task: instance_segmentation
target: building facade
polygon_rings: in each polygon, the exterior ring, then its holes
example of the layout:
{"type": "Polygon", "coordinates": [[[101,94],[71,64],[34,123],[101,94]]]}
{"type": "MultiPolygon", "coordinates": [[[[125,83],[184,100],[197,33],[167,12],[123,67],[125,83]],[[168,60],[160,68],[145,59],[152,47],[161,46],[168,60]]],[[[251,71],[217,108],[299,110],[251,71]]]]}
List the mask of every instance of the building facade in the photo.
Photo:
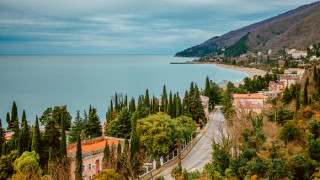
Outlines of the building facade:
{"type": "MultiPolygon", "coordinates": [[[[103,136],[103,137],[94,138],[94,139],[85,140],[81,142],[82,154],[83,166],[83,170],[82,177],[83,175],[83,180],[89,180],[98,174],[102,169],[103,162],[102,161],[103,157],[103,153],[105,146],[106,142],[107,142],[110,148],[114,148],[116,149],[120,142],[120,146],[124,143],[124,139],[103,136]]],[[[70,169],[71,169],[70,179],[73,180],[75,179],[75,161],[77,146],[76,142],[67,146],[67,154],[68,156],[71,160],[71,165],[70,169]]]]}
{"type": "Polygon", "coordinates": [[[259,114],[261,113],[264,107],[265,96],[262,94],[235,94],[233,95],[234,101],[233,105],[237,114],[240,113],[248,113],[253,112],[259,114]]]}

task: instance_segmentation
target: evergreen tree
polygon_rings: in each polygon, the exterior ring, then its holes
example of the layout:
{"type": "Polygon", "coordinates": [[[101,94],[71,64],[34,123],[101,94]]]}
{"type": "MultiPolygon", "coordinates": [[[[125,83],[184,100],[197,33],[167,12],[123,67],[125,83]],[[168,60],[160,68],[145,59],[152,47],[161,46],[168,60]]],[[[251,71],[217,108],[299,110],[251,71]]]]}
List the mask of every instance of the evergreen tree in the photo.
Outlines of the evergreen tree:
{"type": "Polygon", "coordinates": [[[23,113],[21,123],[21,127],[24,127],[24,125],[26,122],[27,121],[26,116],[25,110],[23,110],[23,113]]]}
{"type": "Polygon", "coordinates": [[[13,135],[13,139],[18,137],[19,135],[19,123],[18,116],[17,107],[15,101],[14,101],[12,106],[11,117],[11,128],[14,133],[13,135]]]}
{"type": "Polygon", "coordinates": [[[89,114],[89,119],[87,128],[86,132],[86,136],[92,138],[98,137],[102,135],[102,131],[101,131],[102,129],[99,118],[96,113],[97,112],[95,108],[92,108],[91,112],[89,114]]]}
{"type": "Polygon", "coordinates": [[[51,146],[49,150],[49,156],[48,161],[49,165],[50,163],[54,163],[54,157],[53,152],[51,146]]]}
{"type": "MultiPolygon", "coordinates": [[[[123,107],[121,111],[120,110],[119,115],[116,120],[113,121],[109,124],[108,129],[106,133],[109,136],[124,138],[125,138],[129,137],[131,130],[130,131],[131,126],[130,117],[130,113],[127,108],[128,107],[123,107]]],[[[143,104],[142,105],[143,107],[143,104]]]]}
{"type": "Polygon", "coordinates": [[[110,165],[110,148],[108,144],[108,141],[106,141],[105,148],[104,148],[103,163],[103,167],[104,169],[108,169],[110,165]]]}
{"type": "Polygon", "coordinates": [[[314,66],[313,75],[313,81],[317,83],[318,79],[318,75],[316,66],[314,66]]]}
{"type": "Polygon", "coordinates": [[[183,104],[183,111],[184,113],[181,114],[184,115],[189,116],[190,112],[189,111],[189,94],[187,90],[185,93],[183,104]]]}
{"type": "Polygon", "coordinates": [[[195,86],[194,91],[193,97],[192,95],[191,98],[190,108],[189,110],[193,119],[198,122],[199,122],[199,119],[204,119],[205,115],[204,110],[202,104],[201,98],[200,97],[200,93],[197,86],[195,86]]]}
{"type": "Polygon", "coordinates": [[[121,155],[122,157],[121,150],[122,150],[121,146],[120,141],[118,141],[117,150],[117,167],[116,168],[117,172],[119,172],[121,168],[121,155]]]}
{"type": "Polygon", "coordinates": [[[303,103],[305,106],[308,105],[308,89],[306,83],[307,85],[307,81],[306,81],[304,89],[304,96],[303,103]]]}
{"type": "Polygon", "coordinates": [[[204,96],[210,97],[210,83],[208,75],[206,78],[205,88],[204,92],[204,96]]]}
{"type": "Polygon", "coordinates": [[[86,126],[84,125],[84,121],[80,116],[80,112],[81,111],[77,110],[76,116],[72,126],[71,130],[69,134],[69,139],[68,139],[70,143],[73,143],[77,141],[78,134],[79,136],[84,129],[85,131],[86,126]]]}
{"type": "Polygon", "coordinates": [[[60,143],[59,136],[60,138],[60,133],[58,129],[56,128],[56,124],[54,120],[52,119],[50,119],[47,123],[45,129],[44,137],[44,141],[43,144],[45,144],[49,146],[50,147],[52,147],[54,153],[59,151],[60,143]]]}
{"type": "Polygon", "coordinates": [[[169,100],[167,110],[167,114],[171,116],[172,117],[173,102],[172,101],[172,93],[170,90],[169,100]]]}
{"type": "Polygon", "coordinates": [[[29,127],[26,120],[24,122],[24,126],[22,132],[23,133],[22,136],[22,145],[23,149],[22,150],[22,154],[25,151],[30,151],[31,149],[31,143],[30,134],[29,127]]]}
{"type": "Polygon", "coordinates": [[[300,96],[299,92],[300,92],[298,87],[297,86],[296,95],[296,110],[297,112],[300,108],[300,96]]]}
{"type": "Polygon", "coordinates": [[[145,106],[149,108],[150,106],[150,101],[148,89],[146,89],[145,99],[144,104],[147,105],[145,106]]]}
{"type": "Polygon", "coordinates": [[[5,156],[7,153],[7,146],[6,148],[7,144],[5,141],[2,145],[2,147],[1,156],[5,156]]]}
{"type": "Polygon", "coordinates": [[[7,112],[6,121],[8,125],[7,129],[10,130],[12,127],[12,123],[10,119],[10,115],[9,112],[7,112]]]}
{"type": "Polygon", "coordinates": [[[0,117],[0,154],[1,154],[3,143],[4,145],[5,139],[5,131],[2,127],[2,122],[0,117]]]}
{"type": "Polygon", "coordinates": [[[176,112],[177,98],[176,94],[174,94],[172,105],[172,117],[175,118],[176,116],[176,112]]]}
{"type": "Polygon", "coordinates": [[[31,146],[32,151],[34,151],[38,154],[40,154],[41,142],[40,128],[39,127],[38,116],[36,116],[36,120],[34,130],[32,141],[32,148],[31,146]]]}
{"type": "Polygon", "coordinates": [[[167,112],[167,96],[166,87],[164,84],[163,89],[162,97],[160,110],[163,112],[167,112]]]}
{"type": "Polygon", "coordinates": [[[307,86],[308,88],[309,84],[309,78],[308,75],[305,82],[305,86],[307,86]]]}
{"type": "Polygon", "coordinates": [[[18,145],[17,149],[18,153],[17,156],[20,157],[21,156],[23,152],[23,147],[22,142],[23,136],[22,138],[23,134],[21,130],[19,133],[18,131],[19,136],[18,134],[18,145]]]}
{"type": "Polygon", "coordinates": [[[66,124],[64,116],[62,116],[61,123],[61,137],[60,150],[60,154],[62,158],[66,158],[67,157],[66,142],[65,128],[66,124]]]}
{"type": "Polygon", "coordinates": [[[181,100],[178,93],[177,92],[176,105],[176,117],[180,117],[182,114],[181,109],[182,111],[182,107],[181,100]]]}
{"type": "Polygon", "coordinates": [[[76,163],[75,178],[77,180],[82,180],[82,170],[83,166],[82,168],[83,164],[82,157],[81,140],[79,135],[78,137],[77,144],[76,159],[76,163]]]}

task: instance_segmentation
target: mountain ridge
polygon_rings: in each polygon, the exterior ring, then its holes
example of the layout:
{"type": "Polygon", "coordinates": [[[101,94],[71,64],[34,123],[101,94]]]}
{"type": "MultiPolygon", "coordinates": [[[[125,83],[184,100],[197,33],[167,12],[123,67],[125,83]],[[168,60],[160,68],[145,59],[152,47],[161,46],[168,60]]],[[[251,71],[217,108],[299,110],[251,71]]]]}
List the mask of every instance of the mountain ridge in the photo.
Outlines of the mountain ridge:
{"type": "MultiPolygon", "coordinates": [[[[320,1],[301,6],[297,8],[280,14],[262,21],[257,22],[253,24],[234,30],[220,36],[216,36],[211,38],[203,43],[189,48],[184,50],[177,53],[176,56],[191,57],[196,57],[209,56],[221,52],[220,50],[224,48],[228,47],[234,44],[242,38],[245,35],[250,32],[252,32],[249,38],[248,47],[250,50],[254,49],[256,45],[259,46],[258,41],[253,38],[255,34],[254,32],[259,29],[263,27],[267,27],[267,25],[277,22],[279,22],[286,19],[300,14],[304,14],[308,17],[316,12],[312,11],[312,13],[308,13],[308,10],[313,8],[319,11],[320,11],[320,1]],[[254,46],[254,41],[257,41],[254,46]]],[[[279,35],[283,34],[284,32],[273,31],[275,34],[280,33],[279,35]]],[[[262,43],[262,45],[267,43],[267,41],[262,43]]],[[[285,28],[286,31],[290,28],[285,28]]],[[[266,48],[260,48],[264,50],[266,48]]],[[[271,37],[268,41],[272,39],[271,37]]]]}

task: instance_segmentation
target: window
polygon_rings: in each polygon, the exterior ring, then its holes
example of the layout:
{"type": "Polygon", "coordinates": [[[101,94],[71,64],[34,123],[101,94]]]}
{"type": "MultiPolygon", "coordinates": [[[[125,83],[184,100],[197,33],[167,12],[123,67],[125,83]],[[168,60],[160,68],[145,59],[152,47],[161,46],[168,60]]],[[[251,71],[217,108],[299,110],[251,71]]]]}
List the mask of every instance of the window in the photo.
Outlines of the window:
{"type": "Polygon", "coordinates": [[[92,169],[92,167],[90,163],[88,166],[88,170],[91,171],[92,169]]]}
{"type": "Polygon", "coordinates": [[[82,171],[85,172],[85,165],[82,166],[82,171]]]}

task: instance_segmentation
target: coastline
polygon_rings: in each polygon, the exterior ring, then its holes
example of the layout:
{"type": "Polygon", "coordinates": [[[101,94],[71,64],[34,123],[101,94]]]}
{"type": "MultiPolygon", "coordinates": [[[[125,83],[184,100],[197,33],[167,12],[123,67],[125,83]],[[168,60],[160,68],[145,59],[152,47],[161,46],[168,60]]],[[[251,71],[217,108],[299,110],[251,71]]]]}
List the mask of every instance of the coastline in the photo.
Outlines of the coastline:
{"type": "MultiPolygon", "coordinates": [[[[245,67],[241,67],[233,65],[221,64],[215,63],[211,63],[214,65],[221,68],[233,70],[245,73],[248,77],[252,79],[253,78],[255,78],[253,77],[257,75],[260,76],[264,76],[267,72],[268,71],[258,69],[245,67]]],[[[235,81],[235,86],[239,86],[240,84],[244,84],[243,80],[240,81],[236,82],[235,81]]]]}

